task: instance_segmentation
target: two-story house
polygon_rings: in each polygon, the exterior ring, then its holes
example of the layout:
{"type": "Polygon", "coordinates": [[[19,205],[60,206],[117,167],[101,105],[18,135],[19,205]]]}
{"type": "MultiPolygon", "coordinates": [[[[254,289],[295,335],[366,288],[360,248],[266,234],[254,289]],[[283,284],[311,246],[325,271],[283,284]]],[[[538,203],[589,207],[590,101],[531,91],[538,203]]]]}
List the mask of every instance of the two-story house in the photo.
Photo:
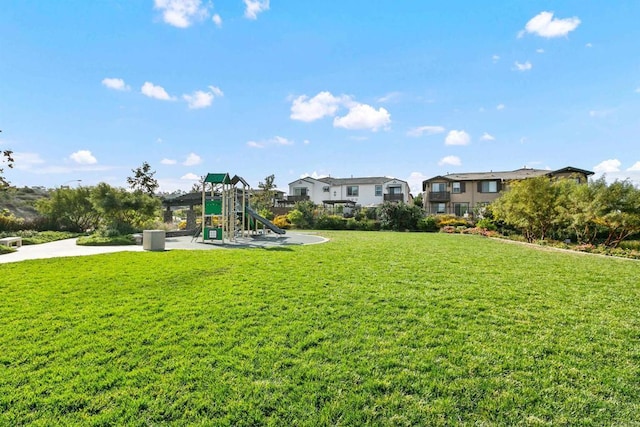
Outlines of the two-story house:
{"type": "Polygon", "coordinates": [[[293,202],[304,200],[309,200],[318,205],[333,205],[338,204],[368,206],[377,206],[387,201],[408,203],[411,199],[409,186],[407,182],[399,179],[388,177],[335,178],[331,177],[317,178],[305,177],[289,183],[289,194],[286,200],[293,202]]]}
{"type": "Polygon", "coordinates": [[[589,176],[595,174],[590,171],[572,167],[567,167],[554,171],[528,168],[524,167],[513,171],[466,173],[459,173],[437,176],[423,181],[422,185],[423,193],[423,203],[425,211],[430,214],[451,214],[462,216],[472,213],[474,208],[485,206],[499,197],[501,191],[506,190],[510,181],[519,180],[541,176],[548,176],[554,178],[572,178],[586,183],[589,176]]]}

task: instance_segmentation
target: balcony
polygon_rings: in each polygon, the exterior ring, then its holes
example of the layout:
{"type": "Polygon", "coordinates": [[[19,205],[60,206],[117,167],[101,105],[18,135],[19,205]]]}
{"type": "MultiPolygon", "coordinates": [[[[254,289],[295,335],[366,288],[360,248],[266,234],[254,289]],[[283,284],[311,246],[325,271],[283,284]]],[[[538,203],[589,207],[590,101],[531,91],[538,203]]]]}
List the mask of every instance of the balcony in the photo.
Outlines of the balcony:
{"type": "Polygon", "coordinates": [[[429,201],[432,202],[446,202],[450,201],[450,192],[448,191],[441,191],[439,192],[430,192],[429,195],[429,201]]]}
{"type": "Polygon", "coordinates": [[[288,203],[294,203],[302,201],[306,201],[310,200],[310,196],[306,195],[288,195],[286,199],[288,203]]]}
{"type": "Polygon", "coordinates": [[[383,199],[386,203],[388,201],[391,202],[400,202],[404,201],[404,197],[403,193],[398,193],[400,194],[385,194],[383,195],[383,199]]]}

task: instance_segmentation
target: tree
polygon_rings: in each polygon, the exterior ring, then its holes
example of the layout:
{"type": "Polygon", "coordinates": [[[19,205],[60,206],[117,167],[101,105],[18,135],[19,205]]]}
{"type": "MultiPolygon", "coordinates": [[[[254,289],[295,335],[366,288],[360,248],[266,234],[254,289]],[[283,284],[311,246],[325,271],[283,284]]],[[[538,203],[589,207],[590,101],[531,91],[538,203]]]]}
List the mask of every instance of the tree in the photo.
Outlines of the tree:
{"type": "Polygon", "coordinates": [[[157,215],[161,205],[160,200],[148,194],[139,191],[132,193],[120,188],[115,188],[105,183],[101,183],[92,189],[90,199],[94,207],[101,215],[105,228],[116,230],[122,234],[127,234],[144,227],[146,223],[154,219],[157,215]]]}
{"type": "Polygon", "coordinates": [[[49,199],[41,199],[36,202],[36,207],[39,212],[53,222],[58,224],[61,229],[82,232],[88,230],[97,228],[99,226],[101,217],[99,212],[95,208],[90,198],[91,194],[91,187],[79,187],[75,189],[67,188],[60,188],[52,191],[49,199]]]}
{"type": "Polygon", "coordinates": [[[275,180],[275,175],[271,174],[265,178],[264,182],[259,182],[258,187],[261,191],[258,193],[256,195],[253,203],[255,208],[260,209],[271,209],[273,206],[273,201],[275,193],[276,186],[274,182],[275,180]]]}
{"type": "Polygon", "coordinates": [[[418,224],[423,215],[422,208],[416,205],[411,205],[403,203],[385,202],[379,207],[381,226],[381,228],[395,231],[416,230],[418,229],[418,224]]]}
{"type": "Polygon", "coordinates": [[[604,245],[610,247],[617,247],[621,241],[637,233],[640,233],[640,189],[636,188],[629,180],[619,181],[617,180],[607,186],[600,186],[595,194],[595,201],[597,210],[595,214],[594,222],[598,225],[603,228],[607,236],[604,245]]]}
{"type": "Polygon", "coordinates": [[[495,219],[500,220],[520,230],[529,242],[539,239],[543,240],[553,232],[559,217],[556,211],[558,200],[559,186],[546,176],[541,176],[512,182],[509,189],[502,196],[492,203],[492,209],[495,219]]]}
{"type": "MultiPolygon", "coordinates": [[[[14,163],[13,154],[12,150],[4,150],[0,153],[2,154],[1,158],[0,165],[6,164],[8,168],[13,168],[14,163]]],[[[4,176],[4,168],[0,166],[0,189],[8,187],[10,183],[6,179],[4,176]]]]}
{"type": "Polygon", "coordinates": [[[145,161],[141,166],[135,169],[131,169],[135,176],[126,178],[131,189],[145,193],[150,195],[154,194],[159,185],[154,176],[156,172],[151,170],[151,166],[145,161]]]}

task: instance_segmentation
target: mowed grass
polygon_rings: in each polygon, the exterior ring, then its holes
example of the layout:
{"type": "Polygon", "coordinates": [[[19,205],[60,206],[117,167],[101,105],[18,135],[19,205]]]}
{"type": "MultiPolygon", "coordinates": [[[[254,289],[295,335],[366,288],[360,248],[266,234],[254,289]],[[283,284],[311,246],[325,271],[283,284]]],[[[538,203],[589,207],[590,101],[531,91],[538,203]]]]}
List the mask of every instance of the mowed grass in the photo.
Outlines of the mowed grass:
{"type": "Polygon", "coordinates": [[[326,232],[331,241],[321,245],[239,250],[144,252],[43,260],[0,265],[0,425],[9,425],[245,425],[404,425],[499,424],[622,425],[640,423],[640,262],[552,251],[473,236],[415,233],[326,232]]]}

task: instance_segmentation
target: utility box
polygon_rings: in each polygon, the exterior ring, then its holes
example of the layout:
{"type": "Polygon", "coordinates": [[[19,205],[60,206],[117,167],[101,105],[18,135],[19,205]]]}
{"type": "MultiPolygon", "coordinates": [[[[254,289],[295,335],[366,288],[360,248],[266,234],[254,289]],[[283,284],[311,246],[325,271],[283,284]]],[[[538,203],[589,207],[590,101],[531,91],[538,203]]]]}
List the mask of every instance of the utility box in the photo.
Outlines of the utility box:
{"type": "Polygon", "coordinates": [[[143,249],[151,251],[165,251],[165,240],[166,234],[164,230],[143,230],[143,239],[142,237],[143,245],[143,249]]]}

